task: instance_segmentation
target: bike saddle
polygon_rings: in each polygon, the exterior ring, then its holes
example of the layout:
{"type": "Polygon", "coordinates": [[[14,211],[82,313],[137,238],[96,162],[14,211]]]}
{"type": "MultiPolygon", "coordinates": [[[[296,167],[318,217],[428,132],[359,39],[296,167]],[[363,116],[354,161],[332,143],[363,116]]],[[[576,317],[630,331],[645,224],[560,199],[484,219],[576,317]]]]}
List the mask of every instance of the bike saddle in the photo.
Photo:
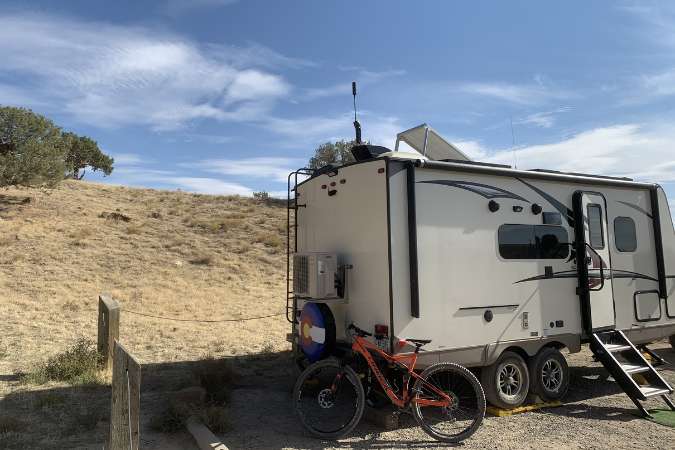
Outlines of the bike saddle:
{"type": "Polygon", "coordinates": [[[416,346],[420,347],[429,343],[433,341],[429,339],[415,339],[409,338],[405,340],[414,343],[416,346]]]}

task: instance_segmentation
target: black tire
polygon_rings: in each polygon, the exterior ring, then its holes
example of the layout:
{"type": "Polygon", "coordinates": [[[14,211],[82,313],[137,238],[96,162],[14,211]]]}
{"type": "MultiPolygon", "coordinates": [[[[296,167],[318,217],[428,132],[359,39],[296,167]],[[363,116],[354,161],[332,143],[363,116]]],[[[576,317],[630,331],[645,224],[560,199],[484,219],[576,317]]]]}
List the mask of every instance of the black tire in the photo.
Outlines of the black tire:
{"type": "Polygon", "coordinates": [[[413,386],[414,397],[411,403],[413,416],[422,429],[436,440],[449,443],[459,443],[474,434],[481,424],[484,417],[486,405],[484,392],[477,378],[465,367],[451,363],[439,363],[431,366],[424,370],[413,386]],[[456,403],[449,409],[430,406],[421,406],[415,401],[420,398],[439,398],[437,394],[424,386],[428,382],[452,397],[456,403]]]}
{"type": "Polygon", "coordinates": [[[312,364],[302,373],[296,382],[293,394],[294,407],[302,424],[312,435],[324,439],[339,439],[345,436],[353,430],[359,422],[364,412],[365,396],[362,384],[352,367],[344,366],[337,360],[330,358],[312,364]],[[335,382],[337,374],[341,374],[337,387],[337,392],[331,393],[331,387],[335,382]]]}
{"type": "Polygon", "coordinates": [[[492,405],[505,409],[512,409],[521,405],[525,400],[528,394],[530,384],[528,367],[523,358],[515,352],[506,351],[499,357],[495,363],[482,369],[481,374],[481,382],[485,391],[485,395],[487,399],[492,405]]]}
{"type": "Polygon", "coordinates": [[[675,335],[671,335],[669,338],[669,341],[671,346],[675,351],[675,335]]]}
{"type": "Polygon", "coordinates": [[[530,360],[529,364],[530,386],[530,391],[538,396],[545,401],[558,400],[565,396],[569,388],[570,378],[569,367],[564,356],[557,349],[550,347],[546,347],[541,349],[535,357],[530,360]]]}

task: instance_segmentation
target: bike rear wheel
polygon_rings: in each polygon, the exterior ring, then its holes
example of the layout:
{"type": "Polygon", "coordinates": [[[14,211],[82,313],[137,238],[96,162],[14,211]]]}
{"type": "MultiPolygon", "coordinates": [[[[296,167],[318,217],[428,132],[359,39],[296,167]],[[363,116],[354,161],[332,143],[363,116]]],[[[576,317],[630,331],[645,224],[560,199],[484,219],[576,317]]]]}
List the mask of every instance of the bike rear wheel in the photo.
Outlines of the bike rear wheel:
{"type": "Polygon", "coordinates": [[[439,363],[431,366],[424,370],[414,385],[413,389],[412,412],[417,422],[427,434],[442,442],[455,443],[461,442],[471,436],[478,428],[482,422],[485,413],[486,403],[483,390],[478,380],[469,370],[462,366],[450,363],[439,363]],[[419,400],[442,400],[442,396],[433,390],[432,386],[446,394],[453,400],[450,407],[430,406],[418,403],[419,400]]]}
{"type": "Polygon", "coordinates": [[[365,405],[365,396],[362,384],[352,367],[342,365],[339,361],[332,359],[326,359],[315,363],[306,368],[296,382],[293,395],[295,409],[303,425],[312,435],[325,439],[339,439],[351,432],[356,426],[362,417],[365,405]]]}

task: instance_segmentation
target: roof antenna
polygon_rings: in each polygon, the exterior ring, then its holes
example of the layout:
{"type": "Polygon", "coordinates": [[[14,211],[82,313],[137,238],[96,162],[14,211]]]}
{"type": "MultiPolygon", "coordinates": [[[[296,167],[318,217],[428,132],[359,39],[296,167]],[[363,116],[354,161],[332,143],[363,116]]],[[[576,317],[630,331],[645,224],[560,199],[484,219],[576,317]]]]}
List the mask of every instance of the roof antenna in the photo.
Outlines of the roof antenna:
{"type": "Polygon", "coordinates": [[[357,119],[357,115],[356,96],[357,94],[356,83],[354,80],[352,83],[352,89],[354,109],[354,120],[353,124],[355,129],[356,139],[356,144],[362,144],[361,137],[361,126],[357,119]]]}
{"type": "Polygon", "coordinates": [[[512,138],[512,147],[514,164],[514,168],[517,169],[517,164],[516,143],[514,130],[512,116],[510,116],[510,122],[512,138]]]}

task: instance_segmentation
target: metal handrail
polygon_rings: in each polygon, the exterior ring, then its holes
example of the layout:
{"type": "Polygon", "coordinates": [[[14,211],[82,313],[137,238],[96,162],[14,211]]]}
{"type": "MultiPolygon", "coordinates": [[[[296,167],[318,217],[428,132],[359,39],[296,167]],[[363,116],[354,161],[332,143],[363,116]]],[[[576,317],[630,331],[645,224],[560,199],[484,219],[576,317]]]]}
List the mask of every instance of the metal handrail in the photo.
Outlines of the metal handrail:
{"type": "MultiPolygon", "coordinates": [[[[600,276],[601,282],[600,287],[596,288],[588,288],[589,291],[599,291],[603,289],[604,287],[605,282],[604,269],[604,261],[603,259],[593,247],[589,244],[585,242],[584,241],[585,246],[593,252],[599,258],[600,262],[600,276]]],[[[589,276],[587,274],[588,278],[592,278],[589,276]]],[[[596,277],[591,277],[593,278],[598,278],[596,277]]],[[[587,268],[587,272],[588,274],[588,270],[587,268]]]]}

